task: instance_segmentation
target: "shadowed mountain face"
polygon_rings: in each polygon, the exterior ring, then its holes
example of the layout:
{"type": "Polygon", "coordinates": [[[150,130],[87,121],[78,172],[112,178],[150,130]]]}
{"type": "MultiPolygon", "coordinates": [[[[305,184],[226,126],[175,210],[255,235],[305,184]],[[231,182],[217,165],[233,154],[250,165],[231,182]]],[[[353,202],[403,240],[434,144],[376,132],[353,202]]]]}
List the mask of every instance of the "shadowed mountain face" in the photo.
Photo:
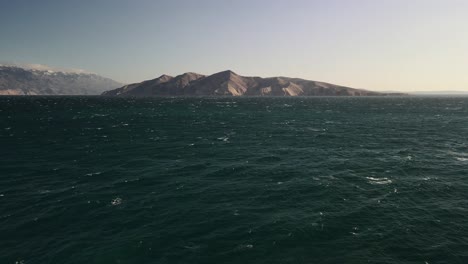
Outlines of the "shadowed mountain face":
{"type": "Polygon", "coordinates": [[[121,88],[102,93],[108,96],[214,96],[369,96],[390,95],[387,93],[381,93],[335,85],[331,84],[294,78],[280,77],[267,78],[253,77],[243,77],[231,71],[224,71],[208,76],[192,73],[187,73],[174,77],[164,75],[155,79],[133,84],[127,85],[121,88]]]}
{"type": "Polygon", "coordinates": [[[122,84],[95,74],[79,72],[72,72],[60,71],[29,69],[13,66],[0,66],[0,95],[98,95],[107,90],[116,88],[121,86],[122,84]]]}

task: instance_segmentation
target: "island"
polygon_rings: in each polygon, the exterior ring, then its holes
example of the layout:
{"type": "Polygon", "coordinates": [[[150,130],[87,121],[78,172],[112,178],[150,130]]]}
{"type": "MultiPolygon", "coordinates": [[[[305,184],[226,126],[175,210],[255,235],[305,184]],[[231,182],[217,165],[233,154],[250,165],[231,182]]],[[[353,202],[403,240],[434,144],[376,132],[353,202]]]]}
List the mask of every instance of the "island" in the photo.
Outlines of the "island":
{"type": "Polygon", "coordinates": [[[174,77],[167,75],[163,75],[157,78],[137,83],[130,84],[116,89],[105,92],[101,95],[108,96],[156,97],[159,96],[387,96],[392,95],[397,96],[405,94],[400,93],[385,93],[353,88],[321,82],[306,80],[298,78],[278,77],[263,78],[259,77],[247,77],[241,76],[229,70],[216,73],[208,76],[191,72],[182,74],[174,77]]]}

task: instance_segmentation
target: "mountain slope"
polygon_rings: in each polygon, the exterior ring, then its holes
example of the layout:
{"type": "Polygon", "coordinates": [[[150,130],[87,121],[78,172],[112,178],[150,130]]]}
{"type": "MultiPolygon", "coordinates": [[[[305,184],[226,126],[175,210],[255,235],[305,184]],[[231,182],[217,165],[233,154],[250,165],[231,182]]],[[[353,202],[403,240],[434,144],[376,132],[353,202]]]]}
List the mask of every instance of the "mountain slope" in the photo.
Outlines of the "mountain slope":
{"type": "Polygon", "coordinates": [[[95,74],[87,73],[80,71],[57,71],[44,68],[32,68],[16,66],[10,66],[0,65],[0,95],[96,95],[100,94],[104,91],[122,86],[123,85],[112,80],[95,74]]]}
{"type": "Polygon", "coordinates": [[[150,96],[368,96],[391,95],[403,95],[397,94],[381,93],[335,85],[326,83],[306,80],[296,78],[278,77],[267,78],[253,77],[245,77],[228,70],[208,76],[192,73],[186,73],[175,77],[171,77],[164,75],[155,79],[129,85],[103,93],[103,95],[112,96],[135,96],[139,97],[150,96]]]}

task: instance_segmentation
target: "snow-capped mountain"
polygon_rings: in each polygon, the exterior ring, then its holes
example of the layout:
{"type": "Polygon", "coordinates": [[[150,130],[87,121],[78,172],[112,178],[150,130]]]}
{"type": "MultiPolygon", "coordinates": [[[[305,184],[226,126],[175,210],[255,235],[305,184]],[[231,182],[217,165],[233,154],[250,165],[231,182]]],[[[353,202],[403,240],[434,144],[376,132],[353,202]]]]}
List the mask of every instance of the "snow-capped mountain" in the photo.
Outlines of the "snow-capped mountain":
{"type": "Polygon", "coordinates": [[[71,69],[60,69],[38,64],[0,64],[0,95],[96,95],[100,94],[104,91],[117,88],[122,86],[122,84],[110,79],[83,70],[71,69]]]}

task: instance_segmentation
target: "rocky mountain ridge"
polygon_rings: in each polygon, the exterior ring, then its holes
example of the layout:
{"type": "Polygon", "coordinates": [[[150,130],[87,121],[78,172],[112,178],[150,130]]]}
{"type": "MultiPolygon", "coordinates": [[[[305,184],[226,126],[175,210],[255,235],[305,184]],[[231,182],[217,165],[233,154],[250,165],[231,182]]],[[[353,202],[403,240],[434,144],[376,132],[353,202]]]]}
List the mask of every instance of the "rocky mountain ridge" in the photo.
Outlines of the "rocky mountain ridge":
{"type": "Polygon", "coordinates": [[[297,78],[279,77],[264,78],[258,77],[247,77],[241,76],[229,70],[207,76],[195,73],[185,73],[174,77],[166,75],[139,83],[130,84],[117,89],[104,92],[103,95],[108,96],[133,96],[137,97],[156,96],[373,96],[396,95],[403,95],[392,93],[382,93],[336,85],[327,83],[307,80],[297,78]]]}

